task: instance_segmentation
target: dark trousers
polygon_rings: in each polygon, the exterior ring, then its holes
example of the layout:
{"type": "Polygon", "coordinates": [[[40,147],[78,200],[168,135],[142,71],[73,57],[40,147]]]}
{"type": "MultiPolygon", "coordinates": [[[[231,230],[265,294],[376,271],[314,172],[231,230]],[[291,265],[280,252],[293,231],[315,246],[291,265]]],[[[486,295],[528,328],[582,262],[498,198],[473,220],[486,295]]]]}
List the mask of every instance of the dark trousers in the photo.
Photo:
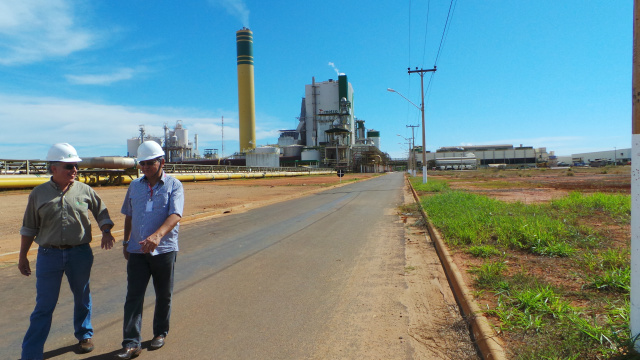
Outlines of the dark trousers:
{"type": "Polygon", "coordinates": [[[149,279],[153,277],[153,284],[156,295],[156,299],[153,323],[154,337],[168,334],[174,278],[174,268],[177,251],[152,256],[148,254],[129,254],[129,259],[127,265],[127,294],[124,309],[123,340],[122,347],[140,345],[142,340],[141,333],[144,298],[149,279]]]}

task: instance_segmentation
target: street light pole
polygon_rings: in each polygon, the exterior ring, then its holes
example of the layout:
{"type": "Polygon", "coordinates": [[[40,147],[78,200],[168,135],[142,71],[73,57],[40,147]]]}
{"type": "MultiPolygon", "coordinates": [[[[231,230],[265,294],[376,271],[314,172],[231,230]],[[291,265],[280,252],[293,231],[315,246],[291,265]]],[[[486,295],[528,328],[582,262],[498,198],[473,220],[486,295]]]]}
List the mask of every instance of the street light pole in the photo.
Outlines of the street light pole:
{"type": "Polygon", "coordinates": [[[423,184],[427,184],[427,172],[426,151],[425,128],[425,115],[424,92],[424,72],[433,72],[437,71],[435,65],[433,69],[418,69],[416,66],[416,70],[411,70],[408,68],[408,74],[414,73],[418,73],[421,78],[421,102],[422,124],[422,138],[423,154],[422,158],[423,162],[423,184]]]}
{"type": "MultiPolygon", "coordinates": [[[[415,139],[414,128],[419,126],[417,125],[406,125],[406,127],[410,127],[412,130],[411,146],[410,151],[412,164],[413,163],[415,162],[415,156],[413,156],[413,151],[415,147],[415,139]]],[[[415,171],[411,174],[414,176],[416,176],[415,167],[414,165],[413,170],[415,171]]]]}
{"type": "Polygon", "coordinates": [[[404,139],[407,143],[408,147],[407,168],[409,174],[413,176],[415,176],[415,170],[413,166],[412,151],[412,139],[408,139],[398,134],[396,135],[404,139]]]}
{"type": "MultiPolygon", "coordinates": [[[[400,93],[393,89],[389,88],[388,87],[387,91],[396,93],[415,107],[422,112],[422,123],[423,131],[422,129],[423,139],[423,183],[426,183],[426,173],[425,160],[426,156],[424,152],[425,147],[424,126],[424,108],[417,105],[400,93]]],[[[413,159],[413,148],[410,149],[410,155],[411,153],[413,159]]],[[[415,177],[415,174],[411,174],[414,175],[415,177]]],[[[413,128],[412,131],[413,133],[413,128]]]]}

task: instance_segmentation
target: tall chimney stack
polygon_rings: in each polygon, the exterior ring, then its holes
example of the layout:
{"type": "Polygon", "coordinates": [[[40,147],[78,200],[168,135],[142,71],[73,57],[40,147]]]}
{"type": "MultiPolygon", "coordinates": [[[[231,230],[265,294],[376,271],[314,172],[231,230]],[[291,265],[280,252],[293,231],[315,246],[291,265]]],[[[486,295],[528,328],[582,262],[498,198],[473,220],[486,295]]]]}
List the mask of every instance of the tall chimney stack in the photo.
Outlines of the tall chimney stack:
{"type": "Polygon", "coordinates": [[[239,117],[239,132],[240,152],[245,152],[256,148],[255,123],[255,101],[254,80],[253,43],[253,34],[249,29],[245,28],[236,32],[237,52],[238,91],[239,117]]]}

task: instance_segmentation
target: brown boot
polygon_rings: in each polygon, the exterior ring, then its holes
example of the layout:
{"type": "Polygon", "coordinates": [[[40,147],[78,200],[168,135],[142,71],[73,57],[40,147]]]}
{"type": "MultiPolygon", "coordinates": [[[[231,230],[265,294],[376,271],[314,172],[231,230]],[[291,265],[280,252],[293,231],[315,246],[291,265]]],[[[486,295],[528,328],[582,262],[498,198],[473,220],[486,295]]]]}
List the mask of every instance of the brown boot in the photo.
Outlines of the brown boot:
{"type": "Polygon", "coordinates": [[[79,353],[88,353],[94,350],[94,345],[91,337],[80,341],[78,345],[78,349],[79,353]]]}

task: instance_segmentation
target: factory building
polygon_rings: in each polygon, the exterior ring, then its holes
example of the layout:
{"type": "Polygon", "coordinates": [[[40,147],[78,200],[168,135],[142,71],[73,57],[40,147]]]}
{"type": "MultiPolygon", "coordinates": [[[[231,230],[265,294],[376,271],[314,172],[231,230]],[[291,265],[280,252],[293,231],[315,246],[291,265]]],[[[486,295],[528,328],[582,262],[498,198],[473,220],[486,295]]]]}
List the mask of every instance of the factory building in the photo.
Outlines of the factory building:
{"type": "Polygon", "coordinates": [[[366,131],[365,121],[355,118],[354,93],[353,88],[346,75],[340,74],[337,81],[331,79],[321,82],[316,82],[314,77],[311,83],[305,86],[305,98],[302,99],[299,123],[295,130],[282,130],[277,144],[287,152],[288,147],[294,147],[300,154],[300,162],[322,166],[343,169],[356,172],[373,172],[382,171],[387,160],[387,156],[380,151],[380,132],[373,130],[366,131]]]}
{"type": "Polygon", "coordinates": [[[183,125],[181,120],[178,120],[174,128],[170,129],[166,123],[164,126],[164,138],[153,136],[146,134],[144,125],[140,125],[139,130],[141,134],[137,137],[131,138],[127,140],[127,156],[132,157],[137,157],[137,148],[143,141],[152,140],[159,144],[165,152],[165,162],[181,162],[187,160],[191,160],[199,158],[198,145],[198,135],[194,135],[194,142],[190,142],[188,138],[188,130],[183,125]]]}
{"type": "Polygon", "coordinates": [[[610,164],[624,165],[631,162],[631,148],[624,149],[618,149],[595,152],[571,154],[571,165],[577,165],[602,166],[610,164]]]}
{"type": "MultiPolygon", "coordinates": [[[[427,166],[431,168],[459,164],[461,168],[472,168],[474,163],[479,167],[508,167],[512,168],[535,167],[541,163],[545,163],[549,161],[549,155],[545,148],[536,148],[521,145],[517,147],[510,145],[499,144],[497,145],[483,145],[463,146],[441,147],[435,153],[427,152],[426,157],[428,162],[427,166]]],[[[422,157],[422,147],[415,147],[413,153],[416,163],[420,163],[419,167],[421,167],[422,157]]]]}

